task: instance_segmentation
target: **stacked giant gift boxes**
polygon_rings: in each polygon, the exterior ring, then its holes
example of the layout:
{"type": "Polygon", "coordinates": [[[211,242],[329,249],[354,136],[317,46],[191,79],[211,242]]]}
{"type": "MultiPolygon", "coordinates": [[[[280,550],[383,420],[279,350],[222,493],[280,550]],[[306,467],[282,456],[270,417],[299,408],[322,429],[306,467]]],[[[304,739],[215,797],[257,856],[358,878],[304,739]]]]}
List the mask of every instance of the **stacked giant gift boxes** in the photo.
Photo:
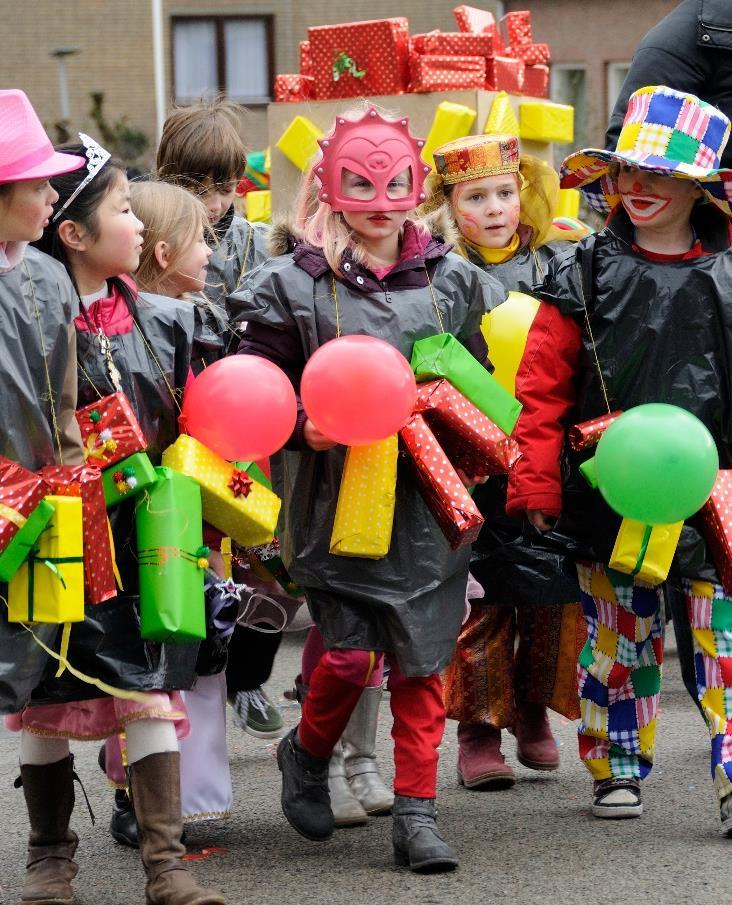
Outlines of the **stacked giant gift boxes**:
{"type": "MultiPolygon", "coordinates": [[[[461,5],[453,10],[459,31],[409,35],[409,23],[404,17],[312,27],[308,31],[308,40],[300,43],[300,73],[278,75],[274,83],[277,103],[300,106],[289,108],[290,117],[274,108],[270,112],[270,135],[280,155],[299,171],[305,171],[317,150],[317,142],[333,117],[332,109],[324,103],[351,98],[403,95],[398,111],[416,118],[428,103],[432,117],[423,157],[431,165],[431,151],[438,145],[478,130],[517,132],[523,140],[541,144],[573,141],[573,107],[547,102],[549,79],[549,47],[533,40],[530,11],[509,12],[498,23],[489,11],[461,5]],[[487,92],[497,92],[497,108],[479,117],[478,104],[455,103],[454,93],[472,91],[488,98],[487,92]],[[449,98],[434,97],[437,92],[450,92],[449,98]],[[511,96],[523,96],[520,101],[511,100],[511,96]]],[[[275,179],[274,190],[289,198],[292,185],[281,187],[275,179]]],[[[272,164],[276,173],[279,162],[276,154],[272,164]]],[[[285,180],[296,173],[284,171],[285,180]]]]}

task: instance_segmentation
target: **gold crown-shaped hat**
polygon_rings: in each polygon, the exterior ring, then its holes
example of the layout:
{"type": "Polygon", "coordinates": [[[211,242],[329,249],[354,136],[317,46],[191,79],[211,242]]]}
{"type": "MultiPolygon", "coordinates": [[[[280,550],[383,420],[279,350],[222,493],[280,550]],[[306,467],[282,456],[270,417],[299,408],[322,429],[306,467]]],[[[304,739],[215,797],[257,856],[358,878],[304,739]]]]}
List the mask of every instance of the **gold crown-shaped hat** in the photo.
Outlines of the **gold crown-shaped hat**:
{"type": "Polygon", "coordinates": [[[452,184],[499,174],[514,173],[519,172],[520,158],[518,139],[515,135],[488,134],[468,136],[454,140],[439,147],[434,152],[435,168],[445,184],[452,184]]]}

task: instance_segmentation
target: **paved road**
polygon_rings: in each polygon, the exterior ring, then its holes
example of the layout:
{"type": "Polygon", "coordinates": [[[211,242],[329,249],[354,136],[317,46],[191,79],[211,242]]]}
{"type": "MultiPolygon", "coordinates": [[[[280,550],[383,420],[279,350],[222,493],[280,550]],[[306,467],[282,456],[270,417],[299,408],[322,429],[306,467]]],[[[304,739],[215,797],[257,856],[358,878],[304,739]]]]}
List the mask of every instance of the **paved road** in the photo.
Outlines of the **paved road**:
{"type": "MultiPolygon", "coordinates": [[[[610,823],[593,819],[588,809],[590,784],[577,759],[573,725],[553,715],[553,727],[564,758],[560,771],[547,777],[518,767],[519,782],[512,790],[496,793],[468,793],[455,782],[455,724],[450,722],[442,748],[439,780],[440,824],[461,858],[461,868],[453,875],[419,877],[391,866],[390,818],[375,818],[365,827],[340,830],[328,844],[307,843],[288,827],[279,810],[279,780],[273,744],[248,738],[231,725],[229,733],[236,802],[234,816],[224,823],[196,827],[188,834],[191,851],[216,844],[226,853],[193,863],[197,876],[224,892],[230,905],[446,905],[450,903],[511,903],[518,905],[714,905],[729,901],[732,882],[732,841],[718,836],[718,817],[708,772],[708,743],[704,724],[682,687],[676,655],[669,643],[659,738],[658,767],[644,788],[646,814],[639,820],[610,823]]],[[[73,824],[81,838],[76,905],[143,905],[143,873],[136,853],[115,845],[106,833],[110,797],[95,764],[96,745],[77,744],[78,767],[99,820],[94,828],[78,803],[73,824]]],[[[17,739],[2,733],[0,743],[3,832],[0,847],[0,876],[7,905],[18,902],[27,828],[21,792],[11,788],[16,773],[17,739]]],[[[283,704],[288,726],[297,721],[299,708],[281,698],[297,671],[303,634],[287,635],[268,688],[283,704]]],[[[391,777],[388,706],[385,701],[380,732],[385,776],[391,777]]],[[[512,740],[505,747],[514,764],[512,740]]]]}

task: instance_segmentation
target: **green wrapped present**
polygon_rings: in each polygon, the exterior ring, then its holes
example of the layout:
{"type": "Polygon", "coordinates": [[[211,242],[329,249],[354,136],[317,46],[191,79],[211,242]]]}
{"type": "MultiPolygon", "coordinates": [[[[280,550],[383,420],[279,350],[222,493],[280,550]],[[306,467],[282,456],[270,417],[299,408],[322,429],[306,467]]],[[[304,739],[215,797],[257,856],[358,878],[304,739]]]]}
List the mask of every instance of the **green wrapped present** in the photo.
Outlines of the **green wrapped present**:
{"type": "Polygon", "coordinates": [[[28,517],[24,524],[13,537],[7,546],[0,554],[0,581],[9,582],[32,551],[37,540],[49,523],[54,513],[54,507],[44,499],[38,505],[28,517]]]}
{"type": "Polygon", "coordinates": [[[107,509],[111,508],[123,500],[133,496],[152,486],[157,479],[155,469],[146,453],[140,452],[132,455],[102,471],[102,481],[107,509]]]}
{"type": "Polygon", "coordinates": [[[449,333],[442,333],[416,341],[412,351],[411,365],[418,382],[442,378],[446,379],[507,434],[511,435],[522,408],[521,403],[510,393],[484,368],[455,336],[449,333]]]}
{"type": "Polygon", "coordinates": [[[204,596],[204,574],[208,564],[208,549],[202,544],[202,511],[200,490],[195,481],[166,467],[155,468],[157,480],[137,508],[136,519],[139,570],[141,634],[145,640],[186,643],[205,639],[206,623],[204,596]]]}

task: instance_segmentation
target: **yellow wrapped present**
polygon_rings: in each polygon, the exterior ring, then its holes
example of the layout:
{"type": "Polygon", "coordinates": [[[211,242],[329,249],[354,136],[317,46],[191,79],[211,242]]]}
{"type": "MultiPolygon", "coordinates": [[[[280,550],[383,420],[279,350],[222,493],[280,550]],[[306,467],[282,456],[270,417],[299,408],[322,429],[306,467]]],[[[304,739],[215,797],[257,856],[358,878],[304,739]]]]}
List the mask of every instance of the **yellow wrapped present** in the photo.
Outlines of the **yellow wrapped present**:
{"type": "Polygon", "coordinates": [[[311,163],[318,149],[317,139],[323,137],[323,132],[308,118],[298,115],[289,124],[276,143],[276,147],[281,151],[288,160],[301,170],[305,171],[311,163]]]}
{"type": "Polygon", "coordinates": [[[163,465],[193,478],[201,488],[203,519],[240,545],[247,547],[270,543],[273,538],[282,501],[270,490],[190,436],[181,434],[174,444],[165,450],[162,457],[163,465]]]}
{"type": "Polygon", "coordinates": [[[519,124],[508,94],[504,91],[500,91],[496,96],[493,102],[483,130],[485,134],[518,135],[519,131],[519,124]]]}
{"type": "Polygon", "coordinates": [[[562,217],[577,218],[579,215],[580,199],[580,192],[575,189],[560,189],[558,205],[554,213],[554,217],[562,217]]]}
{"type": "Polygon", "coordinates": [[[84,579],[82,525],[82,501],[80,497],[48,496],[44,499],[54,507],[54,513],[48,526],[40,535],[28,558],[10,580],[8,588],[8,618],[10,622],[68,623],[84,621],[84,579]]]}
{"type": "Polygon", "coordinates": [[[393,524],[398,448],[398,437],[394,435],[376,443],[349,448],[342,477],[330,545],[330,553],[337,555],[377,559],[384,557],[389,551],[393,524]]]}
{"type": "Polygon", "coordinates": [[[666,580],[677,547],[684,521],[671,524],[650,526],[624,517],[621,524],[609,562],[609,567],[625,574],[630,574],[652,585],[659,584],[666,580]]]}
{"type": "Polygon", "coordinates": [[[470,134],[477,112],[473,109],[464,105],[444,101],[437,106],[431,126],[421,153],[422,160],[427,164],[434,167],[433,153],[435,149],[446,143],[470,134]]]}
{"type": "Polygon", "coordinates": [[[271,218],[271,190],[253,190],[248,192],[245,197],[246,217],[250,222],[268,222],[271,218]]]}
{"type": "Polygon", "coordinates": [[[525,101],[520,104],[520,129],[519,134],[521,139],[542,142],[572,143],[574,139],[574,106],[540,101],[525,101]]]}

